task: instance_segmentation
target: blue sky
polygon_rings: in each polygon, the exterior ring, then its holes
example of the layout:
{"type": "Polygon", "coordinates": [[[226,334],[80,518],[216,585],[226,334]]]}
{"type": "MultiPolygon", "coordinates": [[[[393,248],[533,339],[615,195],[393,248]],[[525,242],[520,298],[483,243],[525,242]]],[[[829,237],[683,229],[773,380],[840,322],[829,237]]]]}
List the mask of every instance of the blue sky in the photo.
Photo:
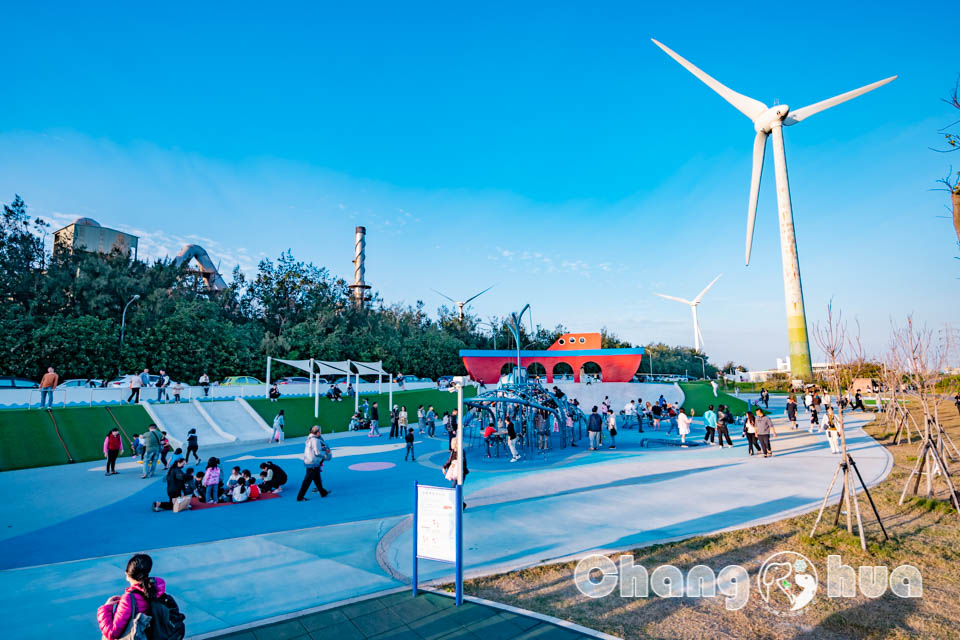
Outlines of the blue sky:
{"type": "Polygon", "coordinates": [[[81,215],[140,234],[145,255],[175,253],[185,242],[200,242],[227,273],[237,263],[246,270],[286,249],[350,279],[353,226],[368,226],[367,278],[387,301],[441,305],[431,287],[461,298],[497,283],[473,308],[486,317],[531,304],[535,322],[589,331],[605,326],[634,342],[692,343],[688,310],[652,295],[654,291],[691,298],[719,272],[726,274],[704,300],[699,317],[710,358],[767,367],[787,350],[772,158],[767,154],[751,267],[742,261],[753,130],[749,121],[649,42],[654,36],[735,90],[770,104],[776,99],[796,108],[898,73],[894,83],[786,129],[785,135],[808,323],[819,321],[830,297],[849,319],[859,318],[866,350],[878,356],[887,350],[890,324],[911,312],[934,329],[957,319],[960,265],[943,194],[932,190],[955,159],[932,152],[938,130],[959,115],[942,102],[960,72],[960,58],[940,25],[953,3],[873,3],[869,9],[814,2],[780,14],[767,3],[660,3],[652,9],[635,3],[502,4],[334,3],[168,3],[162,5],[27,3],[5,7],[4,96],[0,117],[0,201],[20,193],[35,213],[59,226],[81,215]]]}

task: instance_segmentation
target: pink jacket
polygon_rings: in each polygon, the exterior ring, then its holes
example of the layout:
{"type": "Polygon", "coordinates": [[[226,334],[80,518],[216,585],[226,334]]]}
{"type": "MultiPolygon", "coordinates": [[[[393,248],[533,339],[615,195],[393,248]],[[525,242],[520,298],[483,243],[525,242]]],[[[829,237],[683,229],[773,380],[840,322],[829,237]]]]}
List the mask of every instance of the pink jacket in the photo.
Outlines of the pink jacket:
{"type": "Polygon", "coordinates": [[[218,485],[220,478],[220,468],[218,467],[207,468],[204,474],[203,481],[203,486],[218,485]]]}
{"type": "MultiPolygon", "coordinates": [[[[110,640],[115,640],[123,634],[134,612],[131,608],[131,601],[135,604],[136,612],[147,613],[150,606],[139,587],[132,585],[127,587],[123,596],[113,596],[103,605],[97,611],[98,624],[104,637],[110,640]]],[[[158,596],[165,594],[165,581],[161,578],[154,578],[158,596]]]]}

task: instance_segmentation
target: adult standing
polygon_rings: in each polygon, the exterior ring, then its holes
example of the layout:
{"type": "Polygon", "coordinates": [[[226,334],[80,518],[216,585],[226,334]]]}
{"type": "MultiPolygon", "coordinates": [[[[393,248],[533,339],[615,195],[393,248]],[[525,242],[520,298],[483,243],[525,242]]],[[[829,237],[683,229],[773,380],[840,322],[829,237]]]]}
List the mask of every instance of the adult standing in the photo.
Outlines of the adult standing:
{"type": "Polygon", "coordinates": [[[753,456],[755,447],[758,453],[761,451],[757,437],[756,426],[756,417],[753,411],[747,411],[745,419],[743,432],[748,441],[748,451],[749,455],[753,456]]]}
{"type": "Polygon", "coordinates": [[[839,442],[838,430],[835,421],[835,415],[832,407],[828,407],[827,410],[826,420],[827,424],[825,430],[832,453],[837,454],[841,453],[839,442]]]}
{"type": "Polygon", "coordinates": [[[104,455],[106,459],[106,476],[117,474],[116,467],[117,458],[123,453],[123,446],[121,436],[118,428],[114,427],[107,435],[103,444],[104,455]]]}
{"type": "Polygon", "coordinates": [[[623,408],[624,416],[624,429],[629,428],[629,424],[636,416],[636,407],[635,403],[632,399],[627,402],[623,408]]]}
{"type": "Polygon", "coordinates": [[[200,377],[198,381],[199,384],[203,390],[204,397],[209,397],[210,379],[208,375],[205,371],[200,377]]]}
{"type": "Polygon", "coordinates": [[[505,423],[507,434],[507,443],[512,455],[511,462],[517,461],[520,457],[516,448],[517,433],[513,422],[510,416],[505,417],[505,423]]]}
{"type": "Polygon", "coordinates": [[[457,430],[459,426],[458,421],[459,423],[458,409],[453,409],[449,417],[449,420],[447,424],[448,442],[448,449],[452,447],[452,442],[457,438],[457,430]]]}
{"type": "Polygon", "coordinates": [[[813,395],[808,389],[804,396],[804,404],[805,408],[808,413],[812,410],[813,400],[813,395]]]}
{"type": "Polygon", "coordinates": [[[436,414],[434,407],[431,405],[427,411],[426,415],[427,433],[428,437],[434,437],[435,434],[436,414]]]}
{"type": "Polygon", "coordinates": [[[284,411],[282,408],[275,417],[273,421],[273,433],[271,438],[271,442],[284,442],[284,428],[285,424],[284,411]]]}
{"type": "Polygon", "coordinates": [[[690,432],[691,418],[687,416],[685,409],[680,408],[677,417],[677,426],[681,441],[681,447],[688,447],[685,443],[685,438],[690,432]]]}
{"type": "Polygon", "coordinates": [[[127,399],[127,404],[135,403],[139,403],[140,399],[140,391],[143,384],[139,375],[135,375],[130,378],[128,386],[130,390],[130,393],[127,399]]]}
{"type": "Polygon", "coordinates": [[[713,393],[715,397],[718,397],[718,384],[715,380],[711,380],[710,382],[713,393]]]}
{"type": "Polygon", "coordinates": [[[730,414],[727,405],[719,405],[716,420],[716,436],[721,450],[724,446],[724,439],[726,439],[729,447],[733,447],[729,432],[728,427],[732,419],[732,414],[730,414]]]}
{"type": "Polygon", "coordinates": [[[797,413],[798,403],[795,394],[790,394],[787,400],[786,407],[786,414],[793,429],[797,429],[797,413]]]}
{"type": "Polygon", "coordinates": [[[399,407],[395,403],[390,411],[390,420],[391,428],[389,436],[392,439],[399,436],[399,407]]]}
{"type": "Polygon", "coordinates": [[[610,437],[611,443],[608,449],[616,449],[615,442],[615,437],[617,434],[616,415],[612,410],[608,415],[607,422],[607,426],[610,437]]]}
{"type": "Polygon", "coordinates": [[[305,474],[296,501],[306,501],[305,493],[312,482],[322,497],[326,497],[330,492],[323,488],[321,477],[322,466],[325,456],[329,449],[321,438],[321,428],[315,424],[311,429],[305,444],[304,458],[305,474]]]}
{"type": "Polygon", "coordinates": [[[422,404],[418,406],[417,414],[417,418],[419,434],[425,434],[426,418],[426,412],[422,404]]]}
{"type": "Polygon", "coordinates": [[[757,408],[756,431],[759,442],[765,458],[773,456],[773,454],[770,442],[771,433],[774,437],[777,435],[772,421],[763,411],[757,408]]]}
{"type": "Polygon", "coordinates": [[[590,446],[589,450],[594,451],[598,449],[599,445],[600,436],[602,429],[602,420],[598,413],[598,406],[593,406],[587,422],[587,429],[590,442],[590,446]]]}
{"type": "Polygon", "coordinates": [[[714,409],[714,405],[710,404],[704,415],[705,431],[704,442],[714,443],[714,433],[715,433],[718,421],[717,415],[714,409]]]}
{"type": "Polygon", "coordinates": [[[151,380],[149,370],[149,368],[144,368],[142,372],[139,375],[141,386],[145,388],[151,386],[151,380]]]}
{"type": "Polygon", "coordinates": [[[152,477],[154,475],[157,462],[162,446],[162,436],[156,425],[151,423],[148,431],[142,438],[144,447],[143,470],[142,478],[152,477]]]}
{"type": "Polygon", "coordinates": [[[159,370],[159,378],[156,384],[157,390],[157,401],[158,403],[162,401],[166,402],[168,398],[167,389],[171,383],[170,377],[166,373],[164,369],[159,370]]]}
{"type": "Polygon", "coordinates": [[[379,438],[379,409],[378,404],[376,401],[372,404],[370,417],[371,423],[371,433],[375,433],[379,438]]]}
{"type": "Polygon", "coordinates": [[[173,510],[176,499],[184,495],[184,485],[187,478],[185,471],[186,460],[182,458],[176,460],[169,470],[166,475],[166,490],[169,501],[155,501],[152,509],[156,512],[162,510],[173,510]]]}
{"type": "MultiPolygon", "coordinates": [[[[444,473],[445,478],[451,481],[451,487],[455,488],[460,480],[457,465],[458,463],[457,444],[454,440],[448,459],[442,468],[444,473]]],[[[462,481],[465,482],[469,470],[467,464],[466,454],[465,450],[459,458],[463,465],[462,481]]],[[[465,510],[467,506],[465,500],[461,507],[465,510]]]]}
{"type": "Polygon", "coordinates": [[[830,391],[825,391],[822,398],[822,404],[825,411],[832,408],[832,397],[829,392],[830,391]]]}
{"type": "Polygon", "coordinates": [[[45,408],[52,409],[53,399],[53,393],[59,382],[59,378],[53,367],[48,367],[47,371],[43,376],[40,383],[40,409],[45,408]]]}

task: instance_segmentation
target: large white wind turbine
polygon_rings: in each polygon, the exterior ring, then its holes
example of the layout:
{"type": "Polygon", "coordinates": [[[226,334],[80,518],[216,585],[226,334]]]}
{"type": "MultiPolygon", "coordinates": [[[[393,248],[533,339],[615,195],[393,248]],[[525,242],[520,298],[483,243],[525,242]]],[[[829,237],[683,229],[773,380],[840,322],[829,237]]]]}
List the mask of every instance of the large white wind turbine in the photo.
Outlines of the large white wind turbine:
{"type": "Polygon", "coordinates": [[[738,93],[723,85],[658,41],[652,40],[656,45],[741,112],[753,121],[756,134],[754,142],[752,175],[748,209],[745,260],[749,266],[760,182],[767,137],[772,134],[782,256],[791,368],[797,378],[812,379],[809,343],[807,332],[786,164],[782,127],[793,125],[815,114],[859,96],[894,80],[896,75],[793,111],[786,105],[768,106],[761,102],[738,93]]]}
{"type": "Polygon", "coordinates": [[[457,306],[459,314],[459,320],[462,322],[464,318],[464,307],[470,302],[484,293],[485,293],[491,289],[496,285],[492,285],[486,289],[463,301],[457,301],[442,293],[434,289],[430,289],[434,292],[452,302],[457,306]]]}
{"type": "Polygon", "coordinates": [[[719,279],[723,274],[719,274],[716,278],[707,285],[693,300],[689,300],[681,298],[658,293],[656,295],[663,298],[676,301],[681,302],[690,306],[693,318],[694,336],[695,341],[694,343],[696,351],[701,352],[703,345],[703,339],[698,320],[697,308],[700,304],[704,295],[719,279]]]}

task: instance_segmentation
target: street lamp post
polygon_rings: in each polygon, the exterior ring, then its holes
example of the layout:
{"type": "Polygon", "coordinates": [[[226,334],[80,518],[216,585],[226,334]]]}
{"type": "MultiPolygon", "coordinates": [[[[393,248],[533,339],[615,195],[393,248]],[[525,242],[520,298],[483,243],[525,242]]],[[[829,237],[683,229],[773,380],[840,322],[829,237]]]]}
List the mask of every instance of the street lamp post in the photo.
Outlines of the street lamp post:
{"type": "Polygon", "coordinates": [[[705,358],[700,356],[693,356],[696,358],[701,360],[702,364],[703,373],[703,377],[704,381],[706,379],[705,368],[705,358]]]}
{"type": "MultiPolygon", "coordinates": [[[[121,360],[122,358],[122,353],[124,341],[125,325],[125,318],[128,307],[134,302],[140,299],[140,294],[135,294],[126,304],[123,309],[121,325],[120,344],[120,348],[121,360]]],[[[121,367],[118,364],[118,375],[122,375],[121,367]]]]}

